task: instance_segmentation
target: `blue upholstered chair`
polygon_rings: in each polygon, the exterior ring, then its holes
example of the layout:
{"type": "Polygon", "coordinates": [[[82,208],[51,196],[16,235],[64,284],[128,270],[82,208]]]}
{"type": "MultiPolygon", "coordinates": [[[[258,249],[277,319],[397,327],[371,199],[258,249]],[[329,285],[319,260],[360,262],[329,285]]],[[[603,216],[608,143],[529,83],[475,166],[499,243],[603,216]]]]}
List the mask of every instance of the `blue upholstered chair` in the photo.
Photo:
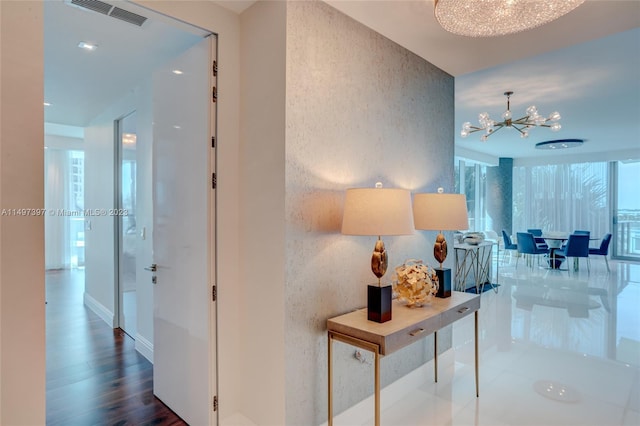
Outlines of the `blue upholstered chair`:
{"type": "Polygon", "coordinates": [[[542,236],[542,233],[543,235],[542,229],[528,229],[527,232],[532,234],[536,243],[536,245],[540,248],[545,249],[549,249],[548,245],[542,236]]]}
{"type": "MultiPolygon", "coordinates": [[[[579,259],[574,262],[578,262],[581,257],[587,258],[587,268],[590,273],[589,252],[589,235],[581,234],[571,234],[568,239],[566,245],[556,251],[556,255],[562,255],[568,258],[579,259]]],[[[575,263],[575,269],[577,269],[578,263],[575,263]]]]}
{"type": "Polygon", "coordinates": [[[576,234],[581,235],[590,235],[590,231],[584,230],[576,230],[572,233],[576,234]]]}
{"type": "Polygon", "coordinates": [[[608,255],[608,251],[609,245],[613,234],[607,233],[603,238],[601,242],[600,247],[596,248],[589,248],[589,255],[600,255],[604,257],[608,273],[610,271],[607,257],[608,255]]]}
{"type": "MultiPolygon", "coordinates": [[[[517,245],[519,253],[531,256],[537,256],[539,261],[539,255],[548,254],[549,250],[548,248],[543,248],[538,246],[535,241],[534,235],[531,233],[517,232],[517,245]]],[[[516,262],[516,268],[517,268],[519,256],[516,262]]],[[[532,262],[529,262],[530,266],[533,267],[532,262]]]]}
{"type": "Polygon", "coordinates": [[[517,251],[519,249],[518,248],[517,244],[514,244],[511,239],[507,232],[503,228],[502,232],[503,240],[503,264],[504,262],[507,251],[509,251],[510,257],[510,262],[511,260],[511,255],[513,251],[517,251]]]}

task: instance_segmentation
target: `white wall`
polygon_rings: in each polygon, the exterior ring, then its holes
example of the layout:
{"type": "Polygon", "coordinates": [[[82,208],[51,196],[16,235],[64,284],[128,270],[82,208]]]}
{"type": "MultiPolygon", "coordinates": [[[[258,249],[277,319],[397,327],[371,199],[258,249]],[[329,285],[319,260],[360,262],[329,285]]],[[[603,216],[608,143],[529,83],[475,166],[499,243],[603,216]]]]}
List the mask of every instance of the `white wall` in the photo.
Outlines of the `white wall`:
{"type": "MultiPolygon", "coordinates": [[[[137,106],[135,93],[131,92],[127,96],[108,108],[91,122],[85,129],[85,210],[99,211],[101,208],[105,211],[115,208],[115,184],[114,121],[136,110],[137,106]]],[[[117,299],[115,292],[115,252],[116,248],[114,238],[116,228],[115,217],[108,215],[85,216],[85,304],[95,312],[113,328],[118,324],[115,314],[117,299]]]]}
{"type": "MultiPolygon", "coordinates": [[[[241,297],[243,302],[237,307],[241,313],[240,332],[244,339],[239,355],[245,368],[240,378],[246,401],[242,408],[243,413],[258,425],[286,425],[285,410],[285,364],[286,360],[284,319],[286,298],[285,291],[285,159],[286,139],[285,135],[286,55],[286,2],[259,2],[241,15],[241,117],[242,121],[240,158],[241,200],[241,257],[243,263],[240,269],[241,297]]],[[[308,374],[299,374],[295,381],[306,378],[308,374]]]]}
{"type": "MultiPolygon", "coordinates": [[[[45,325],[44,258],[44,222],[42,216],[0,216],[0,425],[45,425],[45,325]]],[[[36,208],[44,208],[43,143],[43,113],[43,6],[38,2],[0,1],[0,209],[36,208]]]]}
{"type": "Polygon", "coordinates": [[[50,149],[78,150],[83,150],[84,148],[83,138],[64,136],[52,134],[47,134],[45,130],[44,141],[44,146],[50,149]]]}

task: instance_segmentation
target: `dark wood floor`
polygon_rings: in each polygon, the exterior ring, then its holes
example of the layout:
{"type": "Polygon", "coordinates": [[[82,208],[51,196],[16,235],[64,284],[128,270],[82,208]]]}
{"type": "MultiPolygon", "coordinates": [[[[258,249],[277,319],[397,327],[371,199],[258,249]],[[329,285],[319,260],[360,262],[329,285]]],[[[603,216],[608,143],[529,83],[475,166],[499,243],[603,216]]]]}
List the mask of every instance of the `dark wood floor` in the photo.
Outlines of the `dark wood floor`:
{"type": "Polygon", "coordinates": [[[47,362],[46,400],[47,404],[47,425],[83,426],[94,425],[186,425],[183,421],[152,394],[153,378],[152,365],[134,349],[134,340],[119,329],[113,330],[95,314],[83,306],[84,274],[82,270],[47,271],[46,282],[47,299],[46,312],[47,362]]]}

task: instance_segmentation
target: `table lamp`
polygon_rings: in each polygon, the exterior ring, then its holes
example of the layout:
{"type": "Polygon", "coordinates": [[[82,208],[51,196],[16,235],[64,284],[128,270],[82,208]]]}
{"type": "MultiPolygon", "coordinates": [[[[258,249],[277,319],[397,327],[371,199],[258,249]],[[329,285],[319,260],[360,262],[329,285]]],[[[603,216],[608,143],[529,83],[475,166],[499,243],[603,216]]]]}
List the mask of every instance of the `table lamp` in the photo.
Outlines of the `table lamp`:
{"type": "Polygon", "coordinates": [[[359,188],[347,189],[345,200],[342,227],[342,234],[351,235],[378,236],[374,249],[371,261],[371,268],[378,281],[377,285],[368,285],[367,298],[367,319],[381,323],[391,320],[392,285],[381,285],[381,279],[386,272],[388,265],[387,252],[381,239],[382,235],[406,235],[413,234],[414,230],[410,191],[396,188],[382,188],[382,184],[378,182],[375,188],[359,188]]]}
{"type": "Polygon", "coordinates": [[[419,230],[432,230],[439,231],[434,246],[434,257],[440,263],[440,268],[435,268],[439,281],[439,286],[436,297],[451,297],[451,270],[442,266],[447,254],[447,244],[442,231],[449,230],[468,230],[468,220],[465,194],[444,194],[442,188],[438,188],[438,193],[423,193],[414,195],[413,204],[413,209],[415,228],[419,230]]]}

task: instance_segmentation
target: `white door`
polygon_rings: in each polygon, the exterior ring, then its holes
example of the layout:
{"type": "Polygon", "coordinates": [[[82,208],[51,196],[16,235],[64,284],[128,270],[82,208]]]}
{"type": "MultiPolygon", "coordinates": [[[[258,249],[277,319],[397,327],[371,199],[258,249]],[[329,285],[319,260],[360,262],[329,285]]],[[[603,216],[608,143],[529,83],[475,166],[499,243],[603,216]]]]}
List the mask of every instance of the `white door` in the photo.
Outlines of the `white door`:
{"type": "Polygon", "coordinates": [[[215,79],[212,75],[212,63],[215,56],[215,36],[211,35],[153,74],[153,262],[156,266],[154,292],[154,394],[187,422],[192,425],[204,425],[217,424],[212,401],[215,394],[215,307],[211,297],[214,272],[214,194],[211,182],[214,167],[212,141],[215,113],[215,104],[212,99],[212,89],[215,79]]]}

